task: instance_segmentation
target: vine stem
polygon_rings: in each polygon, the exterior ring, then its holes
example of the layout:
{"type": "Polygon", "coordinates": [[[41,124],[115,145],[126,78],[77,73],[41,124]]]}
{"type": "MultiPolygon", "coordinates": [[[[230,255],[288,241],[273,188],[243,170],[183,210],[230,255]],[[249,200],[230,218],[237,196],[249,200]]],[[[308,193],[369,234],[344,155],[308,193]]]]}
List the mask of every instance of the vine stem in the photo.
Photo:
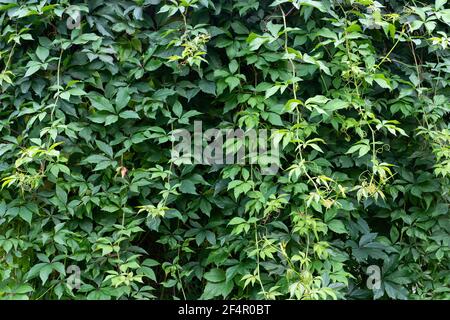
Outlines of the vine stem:
{"type": "Polygon", "coordinates": [[[37,298],[36,300],[39,300],[44,296],[52,289],[56,286],[57,283],[56,283],[51,286],[43,293],[38,297],[37,298]]]}
{"type": "MultiPolygon", "coordinates": [[[[177,273],[179,280],[181,288],[182,293],[185,301],[186,299],[187,301],[187,296],[186,296],[182,280],[179,269],[177,267],[177,273]]],[[[179,253],[178,254],[179,256],[179,253]]]]}
{"type": "Polygon", "coordinates": [[[60,94],[60,77],[61,63],[62,57],[64,50],[61,50],[58,61],[57,70],[57,89],[56,98],[54,103],[54,107],[52,108],[51,115],[51,122],[53,122],[53,118],[56,107],[59,100],[60,94]]]}
{"type": "Polygon", "coordinates": [[[372,173],[370,181],[370,185],[371,185],[374,179],[375,175],[375,169],[376,153],[376,149],[375,142],[376,144],[375,137],[375,133],[369,123],[368,126],[371,132],[372,140],[372,165],[373,165],[372,169],[372,173]]]}
{"type": "Polygon", "coordinates": [[[260,272],[260,265],[259,246],[259,241],[257,231],[257,226],[255,221],[254,225],[255,233],[255,242],[257,253],[257,269],[256,267],[258,281],[261,287],[263,293],[265,298],[267,295],[267,294],[264,288],[264,286],[261,279],[260,272]]]}
{"type": "Polygon", "coordinates": [[[15,41],[11,49],[10,53],[8,57],[7,63],[5,64],[5,68],[4,72],[6,72],[8,69],[14,53],[15,48],[17,44],[15,41]]]}
{"type": "MultiPolygon", "coordinates": [[[[287,28],[286,15],[280,4],[280,6],[279,7],[282,13],[283,22],[284,30],[284,38],[285,36],[284,42],[284,46],[285,52],[288,58],[288,60],[291,66],[293,78],[297,77],[296,76],[296,74],[295,65],[292,59],[290,58],[288,48],[288,35],[287,28]]],[[[293,83],[292,83],[294,99],[297,99],[296,90],[296,84],[293,79],[293,83]]]]}
{"type": "Polygon", "coordinates": [[[401,32],[397,40],[393,46],[390,50],[383,58],[374,68],[377,69],[386,61],[395,49],[401,40],[403,35],[405,34],[405,28],[403,27],[401,32]]]}

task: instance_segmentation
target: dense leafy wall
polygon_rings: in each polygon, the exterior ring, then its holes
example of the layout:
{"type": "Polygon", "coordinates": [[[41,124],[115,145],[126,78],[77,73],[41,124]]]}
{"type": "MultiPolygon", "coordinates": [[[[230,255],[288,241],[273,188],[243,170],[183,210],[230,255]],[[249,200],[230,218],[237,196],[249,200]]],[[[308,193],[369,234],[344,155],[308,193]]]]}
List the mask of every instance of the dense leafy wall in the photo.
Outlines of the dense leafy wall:
{"type": "Polygon", "coordinates": [[[268,299],[449,298],[449,256],[450,94],[450,10],[446,1],[298,0],[257,1],[253,0],[20,1],[0,0],[0,116],[0,298],[44,299],[243,298],[268,299]],[[203,128],[277,129],[270,139],[281,144],[281,167],[277,175],[262,175],[257,165],[178,165],[171,162],[171,131],[182,128],[192,131],[194,121],[202,121],[203,128]],[[381,285],[368,277],[368,273],[381,271],[381,285]]]}

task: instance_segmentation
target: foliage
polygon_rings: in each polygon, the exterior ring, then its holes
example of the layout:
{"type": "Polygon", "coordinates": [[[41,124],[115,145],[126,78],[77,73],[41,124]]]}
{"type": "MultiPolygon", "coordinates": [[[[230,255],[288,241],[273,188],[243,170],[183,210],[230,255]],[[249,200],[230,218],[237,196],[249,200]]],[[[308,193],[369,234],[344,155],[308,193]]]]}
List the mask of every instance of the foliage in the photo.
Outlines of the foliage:
{"type": "Polygon", "coordinates": [[[447,1],[297,0],[153,0],[17,1],[0,0],[0,133],[0,299],[362,299],[449,299],[449,271],[450,85],[450,8],[447,1]],[[178,166],[170,161],[171,133],[180,127],[192,131],[194,120],[202,121],[204,128],[277,129],[270,139],[281,144],[281,168],[277,175],[262,175],[257,165],[243,164],[212,166],[196,164],[178,166]],[[381,287],[370,290],[366,285],[368,266],[381,267],[381,287]],[[68,282],[70,265],[79,267],[81,286],[77,289],[68,282]]]}

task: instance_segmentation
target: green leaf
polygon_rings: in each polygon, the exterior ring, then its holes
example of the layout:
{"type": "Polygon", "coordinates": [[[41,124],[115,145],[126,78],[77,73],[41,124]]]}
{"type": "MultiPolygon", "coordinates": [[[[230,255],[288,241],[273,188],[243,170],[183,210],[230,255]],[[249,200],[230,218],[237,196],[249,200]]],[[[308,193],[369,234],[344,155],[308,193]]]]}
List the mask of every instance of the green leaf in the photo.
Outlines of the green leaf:
{"type": "Polygon", "coordinates": [[[40,62],[45,62],[45,61],[49,55],[49,50],[47,48],[40,46],[37,47],[36,53],[37,57],[42,61],[40,62]]]}
{"type": "Polygon", "coordinates": [[[96,41],[100,39],[101,38],[97,35],[93,33],[83,33],[72,42],[75,44],[86,44],[87,42],[96,41]]]}
{"type": "Polygon", "coordinates": [[[27,274],[27,279],[31,279],[38,275],[40,271],[44,266],[48,265],[48,263],[39,263],[35,265],[33,265],[30,269],[27,274]]]}
{"type": "Polygon", "coordinates": [[[183,108],[180,102],[178,101],[176,101],[173,106],[172,110],[177,117],[180,118],[181,118],[182,112],[183,112],[183,108]]]}
{"type": "Polygon", "coordinates": [[[232,60],[229,64],[229,69],[231,73],[235,73],[238,69],[239,66],[236,60],[232,60]]]}
{"type": "Polygon", "coordinates": [[[240,85],[240,81],[239,78],[232,76],[225,78],[225,81],[228,85],[231,92],[234,88],[235,88],[240,85]]]}
{"type": "Polygon", "coordinates": [[[366,144],[362,143],[361,143],[354,145],[345,153],[348,154],[354,153],[358,151],[359,153],[359,157],[361,157],[367,154],[370,150],[370,146],[366,144]]]}
{"type": "Polygon", "coordinates": [[[51,264],[45,264],[40,270],[39,272],[39,276],[42,281],[42,284],[44,284],[47,282],[49,275],[52,273],[53,269],[53,268],[51,264]]]}
{"type": "Polygon", "coordinates": [[[329,221],[327,224],[330,230],[331,230],[336,233],[340,234],[344,234],[348,232],[344,224],[341,220],[336,219],[329,221]]]}
{"type": "Polygon", "coordinates": [[[347,108],[349,105],[349,103],[339,99],[334,99],[330,101],[323,106],[323,109],[331,111],[335,111],[347,108]]]}
{"type": "Polygon", "coordinates": [[[216,282],[214,283],[225,281],[225,273],[223,270],[216,268],[211,270],[210,271],[205,273],[204,276],[205,279],[211,282],[216,282]]]}
{"type": "Polygon", "coordinates": [[[315,8],[322,12],[326,12],[327,10],[323,2],[319,1],[305,0],[303,1],[299,1],[296,3],[300,6],[307,6],[315,8]]]}
{"type": "Polygon", "coordinates": [[[204,92],[208,94],[216,95],[216,86],[215,82],[211,81],[204,80],[200,80],[199,85],[200,89],[204,92]]]}
{"type": "Polygon", "coordinates": [[[121,118],[126,119],[140,119],[139,115],[135,111],[129,110],[125,110],[127,111],[122,111],[119,115],[121,118]]]}
{"type": "Polygon", "coordinates": [[[360,145],[361,147],[359,149],[359,157],[361,157],[365,155],[370,151],[370,147],[367,145],[360,145]]]}
{"type": "Polygon", "coordinates": [[[269,31],[273,37],[277,38],[278,36],[278,34],[283,27],[283,25],[281,24],[273,24],[272,21],[269,21],[266,26],[269,31]]]}
{"type": "Polygon", "coordinates": [[[230,225],[236,225],[241,224],[246,222],[247,221],[240,217],[235,217],[227,224],[230,225]]]}
{"type": "Polygon", "coordinates": [[[438,10],[442,8],[447,2],[447,0],[436,0],[435,3],[435,9],[438,10]]]}
{"type": "Polygon", "coordinates": [[[65,205],[67,204],[68,197],[66,191],[65,191],[58,185],[56,185],[56,195],[59,200],[65,205]]]}
{"type": "Polygon", "coordinates": [[[388,79],[382,74],[376,74],[378,75],[374,75],[374,80],[380,87],[388,89],[392,89],[389,79],[388,79]]]}
{"type": "Polygon", "coordinates": [[[449,211],[449,204],[442,203],[438,203],[432,212],[432,216],[434,217],[438,216],[442,216],[446,215],[449,211]]]}
{"type": "Polygon", "coordinates": [[[266,100],[267,99],[273,95],[279,90],[280,86],[274,86],[270,88],[266,91],[265,96],[266,100]]]}
{"type": "Polygon", "coordinates": [[[208,282],[205,287],[204,291],[201,297],[203,299],[211,299],[218,296],[222,296],[224,298],[228,296],[231,292],[233,289],[234,285],[233,281],[223,281],[225,282],[216,283],[208,282]]]}
{"type": "Polygon", "coordinates": [[[181,183],[180,187],[180,191],[183,193],[193,194],[197,194],[195,184],[190,180],[183,180],[181,183]]]}
{"type": "Polygon", "coordinates": [[[283,126],[283,123],[281,118],[278,114],[274,113],[270,112],[272,113],[268,113],[268,119],[271,124],[279,126],[283,126]]]}
{"type": "Polygon", "coordinates": [[[111,146],[104,142],[99,140],[95,140],[96,144],[100,150],[110,157],[111,158],[113,158],[113,150],[111,146]]]}
{"type": "Polygon", "coordinates": [[[60,262],[52,262],[52,265],[51,263],[52,268],[62,275],[66,275],[65,269],[64,265],[60,262]]]}
{"type": "Polygon", "coordinates": [[[69,90],[70,95],[75,96],[82,96],[86,95],[86,93],[83,89],[79,88],[73,88],[69,90]]]}
{"type": "Polygon", "coordinates": [[[84,162],[96,164],[104,161],[108,161],[110,159],[102,155],[90,155],[92,156],[88,156],[84,161],[84,162]]]}
{"type": "Polygon", "coordinates": [[[255,51],[259,49],[263,44],[269,41],[269,37],[262,37],[254,33],[251,33],[248,37],[246,41],[249,43],[249,47],[251,51],[255,51]]]}
{"type": "Polygon", "coordinates": [[[231,23],[231,26],[234,32],[236,32],[238,34],[248,34],[249,32],[248,28],[245,25],[238,21],[235,21],[231,23]]]}
{"type": "Polygon", "coordinates": [[[118,121],[119,117],[115,115],[109,115],[105,117],[105,126],[107,126],[114,123],[118,121]]]}
{"type": "Polygon", "coordinates": [[[92,94],[89,96],[88,97],[91,103],[94,108],[100,111],[107,111],[112,113],[116,113],[115,112],[113,105],[105,98],[101,96],[93,94],[92,94]]]}
{"type": "Polygon", "coordinates": [[[163,63],[161,60],[153,59],[149,60],[145,66],[145,70],[148,71],[154,71],[160,68],[163,63]]]}
{"type": "Polygon", "coordinates": [[[37,72],[41,67],[41,65],[35,65],[37,64],[30,66],[27,70],[24,76],[24,77],[28,77],[37,72]]]}
{"type": "Polygon", "coordinates": [[[131,98],[129,93],[129,89],[126,87],[123,87],[119,88],[115,101],[116,106],[116,110],[119,111],[126,107],[128,104],[131,98]]]}
{"type": "Polygon", "coordinates": [[[390,230],[390,238],[393,244],[394,243],[399,239],[399,233],[396,227],[394,226],[392,226],[390,230]]]}
{"type": "Polygon", "coordinates": [[[20,206],[22,207],[19,207],[18,215],[24,220],[27,222],[31,225],[31,224],[33,213],[30,209],[25,206],[20,206]]]}

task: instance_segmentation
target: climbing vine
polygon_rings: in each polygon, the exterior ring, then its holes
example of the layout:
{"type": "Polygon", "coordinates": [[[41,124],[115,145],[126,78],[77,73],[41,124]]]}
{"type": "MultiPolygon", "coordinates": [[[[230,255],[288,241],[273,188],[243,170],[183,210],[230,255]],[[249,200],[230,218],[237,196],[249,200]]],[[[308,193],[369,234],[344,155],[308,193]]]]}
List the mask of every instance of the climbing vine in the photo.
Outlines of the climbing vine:
{"type": "MultiPolygon", "coordinates": [[[[449,299],[449,270],[450,88],[450,8],[447,1],[299,0],[112,0],[107,2],[92,0],[0,1],[0,299],[449,299]],[[271,159],[265,154],[252,154],[258,161],[211,164],[195,160],[189,163],[174,159],[175,133],[183,129],[196,139],[196,123],[201,123],[202,130],[270,130],[263,142],[279,149],[279,171],[269,175],[257,164],[271,159]]],[[[223,142],[234,157],[241,148],[251,148],[252,141],[235,136],[223,142]]]]}

